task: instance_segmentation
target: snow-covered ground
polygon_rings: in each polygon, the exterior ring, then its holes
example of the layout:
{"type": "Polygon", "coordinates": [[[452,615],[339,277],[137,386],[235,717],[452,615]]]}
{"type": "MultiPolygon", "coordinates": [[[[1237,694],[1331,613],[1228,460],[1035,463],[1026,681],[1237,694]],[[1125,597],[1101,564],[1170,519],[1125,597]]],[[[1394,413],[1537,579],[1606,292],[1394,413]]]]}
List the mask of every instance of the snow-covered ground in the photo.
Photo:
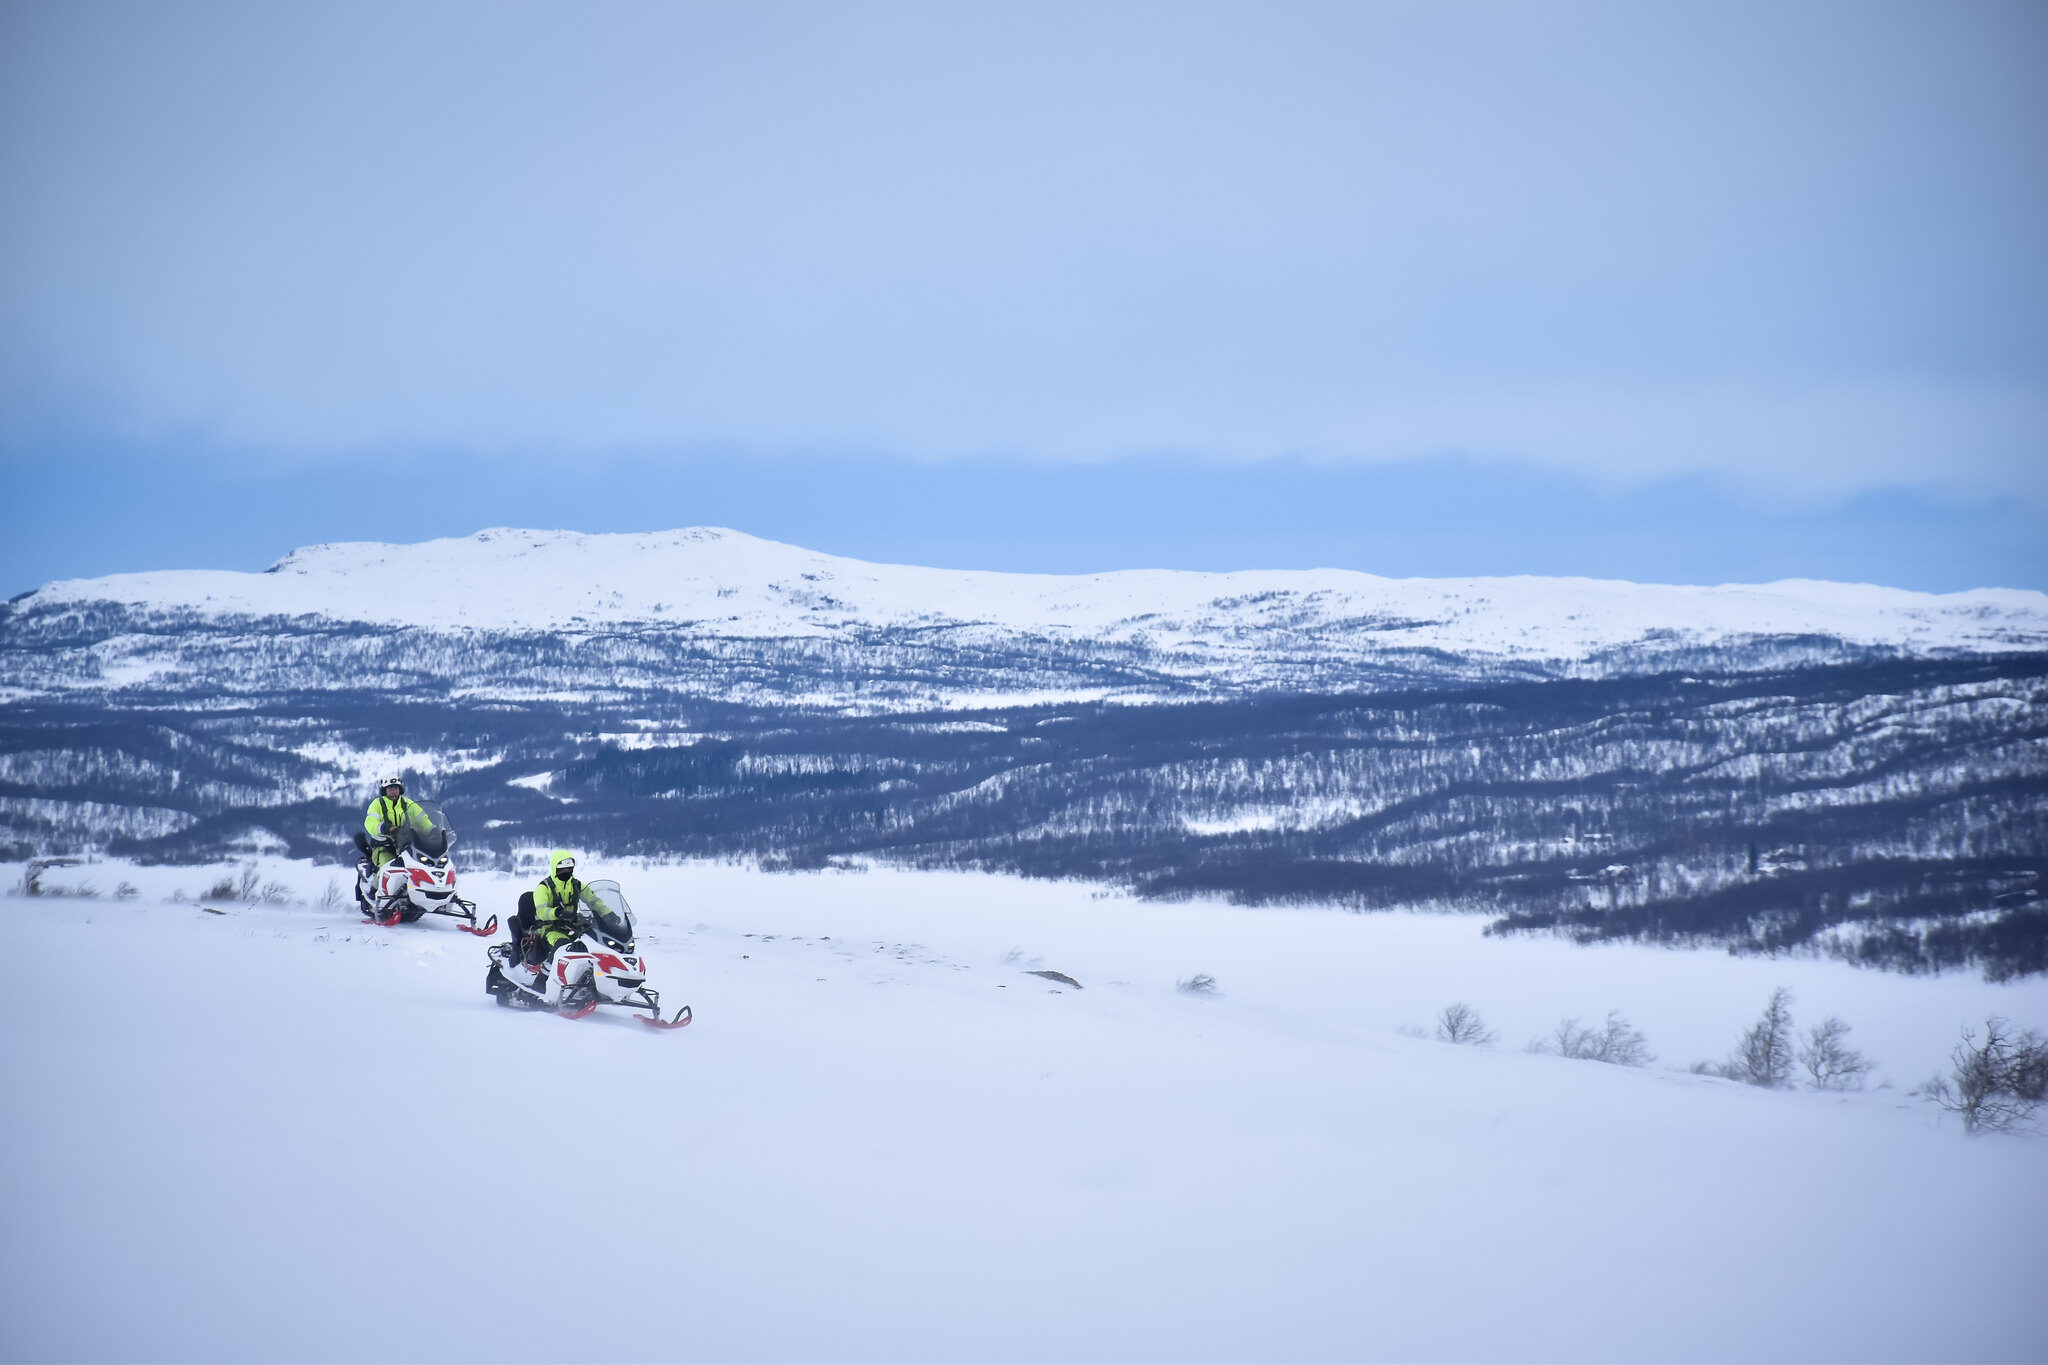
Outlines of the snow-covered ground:
{"type": "MultiPolygon", "coordinates": [[[[1077,885],[899,872],[769,875],[727,866],[586,868],[625,884],[667,1002],[694,1004],[694,1026],[662,1035],[614,1017],[572,1022],[496,1009],[482,991],[483,944],[443,923],[367,932],[350,911],[313,905],[335,871],[265,859],[257,871],[294,905],[186,899],[233,869],[81,867],[48,874],[48,886],[94,882],[102,899],[4,899],[19,967],[5,1001],[0,1353],[9,1359],[1398,1360],[2008,1360],[2048,1355],[2048,1139],[1969,1137],[1906,1090],[1942,1065],[1962,1025],[1993,1013],[2048,1026],[2048,983],[1888,977],[1824,962],[1481,938],[1480,919],[1142,904],[1077,885]],[[1853,1095],[1758,1090],[1673,1069],[1722,1055],[1779,983],[1794,989],[1801,1023],[1840,1013],[1892,1087],[1853,1095]],[[1595,1021],[1616,1008],[1644,1031],[1661,1060],[1642,1071],[1522,1053],[1564,1014],[1595,1021]],[[1488,1051],[1403,1036],[1453,999],[1473,1002],[1504,1037],[1488,1051]],[[1215,976],[1221,995],[1177,991],[1196,972],[1215,976]]],[[[478,874],[466,889],[502,911],[520,883],[478,874]]]]}
{"type": "MultiPolygon", "coordinates": [[[[263,573],[175,570],[50,583],[16,603],[22,612],[55,611],[101,602],[227,617],[302,617],[459,630],[579,630],[648,622],[723,637],[773,639],[848,635],[879,627],[956,628],[973,633],[1141,644],[1167,652],[1201,650],[1205,668],[1230,671],[1275,648],[1327,649],[1353,632],[1374,650],[1414,648],[1511,659],[1579,659],[1601,650],[1659,641],[1816,636],[1913,652],[2035,650],[2048,646],[2048,594],[1994,588],[1940,595],[1867,585],[1794,580],[1762,585],[1670,586],[1575,578],[1394,579],[1342,570],[1209,572],[1142,570],[1069,576],[961,571],[862,562],[706,526],[659,533],[601,535],[503,528],[415,544],[347,543],[297,549],[263,573]]],[[[138,681],[152,663],[112,661],[118,683],[138,681]]]]}

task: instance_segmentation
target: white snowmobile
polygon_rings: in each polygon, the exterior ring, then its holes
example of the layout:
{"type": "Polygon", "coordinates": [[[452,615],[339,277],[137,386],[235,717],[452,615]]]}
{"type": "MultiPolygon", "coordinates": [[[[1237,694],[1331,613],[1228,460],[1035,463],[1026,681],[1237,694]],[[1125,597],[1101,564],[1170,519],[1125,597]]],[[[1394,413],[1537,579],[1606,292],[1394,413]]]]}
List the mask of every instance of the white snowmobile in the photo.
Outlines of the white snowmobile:
{"type": "MultiPolygon", "coordinates": [[[[543,944],[529,946],[519,941],[491,945],[484,989],[503,1007],[550,1011],[568,1018],[585,1018],[603,1004],[648,1012],[637,1017],[651,1028],[676,1029],[692,1022],[691,1006],[683,1005],[672,1019],[663,1020],[657,991],[646,985],[647,963],[636,947],[634,913],[615,880],[585,883],[587,902],[576,905],[571,936],[548,955],[543,944]]],[[[528,928],[528,938],[540,932],[538,925],[528,928]]],[[[552,923],[559,929],[565,923],[560,917],[552,923]]]]}
{"type": "Polygon", "coordinates": [[[451,917],[463,921],[457,928],[487,938],[497,931],[496,915],[479,926],[474,902],[463,899],[456,891],[457,875],[449,854],[456,835],[437,801],[414,799],[421,814],[385,831],[394,856],[379,869],[372,864],[368,834],[358,830],[356,841],[361,855],[357,865],[356,900],[366,919],[383,926],[412,923],[429,914],[451,917]]]}

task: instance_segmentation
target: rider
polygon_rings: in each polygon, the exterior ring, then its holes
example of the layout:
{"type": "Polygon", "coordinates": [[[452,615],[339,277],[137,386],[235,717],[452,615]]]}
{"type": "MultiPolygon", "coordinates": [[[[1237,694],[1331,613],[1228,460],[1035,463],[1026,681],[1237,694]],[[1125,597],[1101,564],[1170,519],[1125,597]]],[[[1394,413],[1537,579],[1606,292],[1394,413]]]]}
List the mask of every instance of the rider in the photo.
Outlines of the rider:
{"type": "Polygon", "coordinates": [[[514,941],[526,944],[526,964],[536,966],[552,955],[556,948],[575,935],[578,906],[588,907],[595,913],[610,913],[610,907],[575,876],[575,854],[565,849],[556,849],[549,855],[549,872],[533,891],[522,896],[519,911],[513,918],[514,941]],[[535,930],[530,940],[525,937],[528,929],[535,930]]]}
{"type": "Polygon", "coordinates": [[[395,855],[395,835],[399,829],[409,825],[421,831],[432,829],[432,822],[418,803],[405,796],[403,779],[395,774],[384,778],[380,785],[380,794],[370,804],[364,823],[365,836],[364,847],[369,854],[374,868],[380,868],[395,855]]]}

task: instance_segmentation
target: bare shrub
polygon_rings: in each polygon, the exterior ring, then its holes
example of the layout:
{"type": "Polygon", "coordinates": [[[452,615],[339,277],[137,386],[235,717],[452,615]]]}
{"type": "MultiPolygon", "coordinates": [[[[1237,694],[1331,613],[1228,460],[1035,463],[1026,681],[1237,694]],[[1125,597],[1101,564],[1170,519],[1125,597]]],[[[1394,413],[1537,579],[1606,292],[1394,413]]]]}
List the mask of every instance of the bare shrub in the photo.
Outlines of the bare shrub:
{"type": "Polygon", "coordinates": [[[1846,1039],[1851,1027],[1837,1016],[1830,1015],[1819,1024],[1808,1029],[1798,1056],[1814,1088],[1841,1091],[1862,1089],[1872,1065],[1860,1052],[1847,1046],[1846,1039]]]}
{"type": "Polygon", "coordinates": [[[115,893],[115,900],[120,901],[132,900],[140,896],[140,890],[129,882],[123,879],[117,886],[115,893]]]}
{"type": "Polygon", "coordinates": [[[1793,1026],[1790,1008],[1795,996],[1788,988],[1780,987],[1774,990],[1762,1015],[1742,1036],[1723,1070],[1725,1076],[1763,1087],[1778,1087],[1788,1082],[1794,1061],[1793,1026]]]}
{"type": "Polygon", "coordinates": [[[1643,1066],[1654,1060],[1645,1036],[1631,1025],[1619,1011],[1611,1011],[1600,1028],[1582,1027],[1576,1018],[1562,1019],[1549,1038],[1531,1041],[1525,1051],[1627,1066],[1643,1066]]]}
{"type": "Polygon", "coordinates": [[[1435,1029],[1435,1036],[1439,1041],[1470,1046],[1490,1046],[1498,1041],[1499,1035],[1488,1028],[1476,1008],[1465,1002],[1456,1002],[1445,1007],[1439,1014],[1435,1029]]]}
{"type": "Polygon", "coordinates": [[[31,859],[25,864],[21,879],[16,888],[16,894],[27,897],[60,896],[68,893],[62,888],[45,888],[41,880],[44,873],[53,868],[79,865],[83,861],[79,858],[59,857],[31,859]]]}
{"type": "Polygon", "coordinates": [[[58,899],[97,899],[101,897],[101,893],[94,882],[89,878],[73,884],[43,884],[38,876],[33,894],[40,897],[58,899]]]}
{"type": "Polygon", "coordinates": [[[2028,1129],[2034,1112],[2048,1095],[2048,1041],[2032,1030],[2015,1034],[2008,1019],[1994,1017],[1987,1020],[1981,1042],[1974,1030],[1966,1029],[1952,1056],[1951,1077],[1933,1079],[1922,1090],[1944,1108],[1959,1115],[1967,1132],[2013,1132],[2028,1129]]]}
{"type": "Polygon", "coordinates": [[[1634,1028],[1617,1012],[1610,1012],[1599,1038],[1599,1051],[1596,1059],[1613,1064],[1636,1067],[1644,1066],[1656,1059],[1649,1049],[1646,1036],[1634,1028]]]}
{"type": "Polygon", "coordinates": [[[198,894],[195,899],[228,901],[285,903],[291,899],[292,888],[281,880],[264,884],[254,862],[245,865],[236,873],[225,876],[198,894]]]}
{"type": "Polygon", "coordinates": [[[1579,1057],[1583,1039],[1588,1031],[1581,1027],[1579,1020],[1575,1017],[1561,1020],[1548,1038],[1534,1038],[1525,1046],[1524,1051],[1529,1053],[1555,1055],[1570,1058],[1579,1057]]]}
{"type": "Polygon", "coordinates": [[[343,904],[344,898],[339,878],[330,876],[316,904],[316,908],[325,911],[337,910],[343,904]]]}
{"type": "Polygon", "coordinates": [[[1219,994],[1220,990],[1215,979],[1206,973],[1198,973],[1189,978],[1177,981],[1176,987],[1181,993],[1204,996],[1219,994]]]}

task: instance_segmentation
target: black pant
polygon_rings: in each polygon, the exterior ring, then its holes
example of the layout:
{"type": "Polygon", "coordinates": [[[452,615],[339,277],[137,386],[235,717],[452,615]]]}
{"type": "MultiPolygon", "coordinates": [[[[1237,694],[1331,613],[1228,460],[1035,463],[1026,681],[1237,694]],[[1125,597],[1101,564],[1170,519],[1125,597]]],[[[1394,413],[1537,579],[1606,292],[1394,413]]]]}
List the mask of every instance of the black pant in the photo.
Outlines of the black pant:
{"type": "Polygon", "coordinates": [[[533,892],[521,893],[517,909],[511,918],[510,925],[513,941],[520,949],[522,960],[528,963],[537,962],[542,955],[534,938],[534,930],[537,920],[533,892]]]}

